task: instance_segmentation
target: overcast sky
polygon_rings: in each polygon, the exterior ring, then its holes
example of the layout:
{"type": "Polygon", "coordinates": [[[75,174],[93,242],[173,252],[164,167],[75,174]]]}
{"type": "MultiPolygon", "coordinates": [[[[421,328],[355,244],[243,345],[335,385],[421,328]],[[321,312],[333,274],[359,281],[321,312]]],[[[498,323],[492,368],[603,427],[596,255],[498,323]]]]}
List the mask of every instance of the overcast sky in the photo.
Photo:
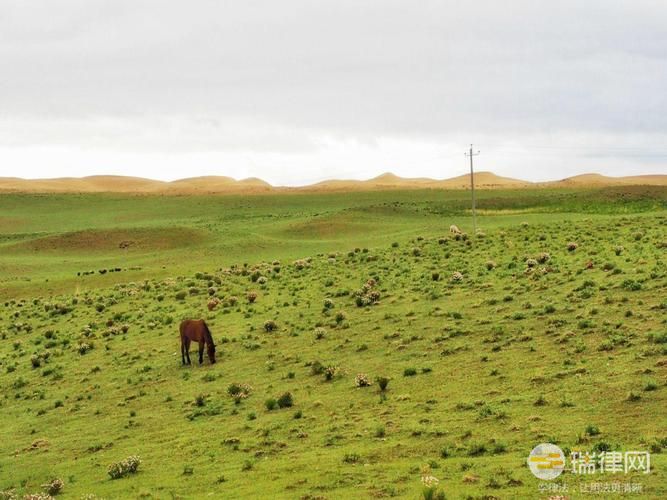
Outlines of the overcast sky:
{"type": "Polygon", "coordinates": [[[0,176],[45,177],[121,174],[169,180],[200,175],[257,176],[274,184],[299,185],[327,178],[368,178],[389,170],[403,176],[451,177],[466,171],[464,151],[472,141],[481,152],[476,168],[530,180],[556,179],[591,171],[614,175],[667,172],[667,4],[661,0],[492,1],[294,0],[131,0],[0,0],[0,176]]]}

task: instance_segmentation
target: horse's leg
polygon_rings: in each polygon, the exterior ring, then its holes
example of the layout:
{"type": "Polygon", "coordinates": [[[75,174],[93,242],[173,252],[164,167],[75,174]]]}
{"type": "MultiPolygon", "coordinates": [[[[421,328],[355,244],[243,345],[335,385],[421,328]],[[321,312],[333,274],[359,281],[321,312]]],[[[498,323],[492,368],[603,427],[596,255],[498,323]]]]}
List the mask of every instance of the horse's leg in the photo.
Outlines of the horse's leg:
{"type": "Polygon", "coordinates": [[[187,362],[188,366],[189,364],[190,366],[191,362],[189,354],[190,348],[190,344],[191,342],[189,338],[186,338],[185,343],[185,350],[187,362]]]}
{"type": "Polygon", "coordinates": [[[205,342],[201,341],[199,343],[199,363],[200,365],[203,363],[203,359],[204,343],[205,342]]]}
{"type": "Polygon", "coordinates": [[[182,336],[181,338],[181,347],[182,361],[182,365],[185,365],[185,344],[182,336]]]}

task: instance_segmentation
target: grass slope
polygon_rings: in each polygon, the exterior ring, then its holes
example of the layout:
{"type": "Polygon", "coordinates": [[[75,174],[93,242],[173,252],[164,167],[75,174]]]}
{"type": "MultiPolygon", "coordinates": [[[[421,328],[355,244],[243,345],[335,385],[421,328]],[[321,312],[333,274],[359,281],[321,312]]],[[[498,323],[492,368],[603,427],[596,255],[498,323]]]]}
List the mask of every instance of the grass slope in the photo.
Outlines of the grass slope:
{"type": "MultiPolygon", "coordinates": [[[[420,468],[428,463],[449,498],[535,498],[539,483],[524,465],[529,451],[540,442],[553,442],[567,450],[651,450],[653,474],[595,475],[595,481],[640,482],[647,499],[667,496],[665,475],[667,348],[667,222],[662,191],[606,191],[530,193],[517,200],[509,193],[482,194],[484,236],[475,243],[444,231],[451,221],[467,226],[464,197],[446,199],[383,194],[284,199],[282,206],[273,199],[179,199],[180,206],[160,205],[160,198],[126,198],[128,213],[111,215],[99,206],[120,204],[119,198],[3,198],[3,217],[26,218],[24,230],[46,235],[123,227],[164,227],[177,211],[176,227],[209,228],[213,236],[194,253],[192,248],[122,255],[127,263],[142,262],[159,277],[137,279],[129,272],[71,278],[81,285],[78,293],[47,293],[37,280],[26,281],[23,298],[7,298],[0,310],[0,385],[2,389],[3,439],[0,448],[0,488],[33,493],[54,476],[65,480],[64,497],[75,498],[92,493],[104,498],[167,497],[259,497],[288,498],[417,497],[421,494],[420,468]],[[176,325],[185,317],[205,317],[218,344],[218,364],[181,367],[176,325]],[[136,454],[143,460],[138,473],[115,481],[107,476],[107,466],[136,454]],[[230,256],[209,255],[227,237],[243,248],[230,256]],[[231,398],[228,390],[233,383],[250,385],[248,397],[231,398]],[[56,203],[73,215],[61,219],[44,209],[56,203]],[[177,264],[159,272],[169,251],[177,264]],[[373,385],[356,387],[357,375],[364,374],[373,385]],[[268,246],[258,249],[253,245],[258,231],[268,246]],[[388,377],[387,391],[380,390],[376,377],[388,377]],[[273,251],[291,258],[262,258],[273,251]],[[336,223],[330,235],[322,218],[336,223]],[[122,221],[130,213],[137,215],[129,224],[122,221]],[[226,226],[216,237],[216,223],[226,226]],[[376,245],[354,245],[364,239],[376,245]]],[[[34,238],[16,230],[8,234],[2,252],[30,272],[36,258],[51,280],[65,284],[82,258],[76,256],[59,271],[52,257],[19,252],[12,246],[34,238]]],[[[559,478],[573,490],[586,479],[566,472],[559,478]]],[[[119,262],[104,247],[89,263],[119,262]]]]}

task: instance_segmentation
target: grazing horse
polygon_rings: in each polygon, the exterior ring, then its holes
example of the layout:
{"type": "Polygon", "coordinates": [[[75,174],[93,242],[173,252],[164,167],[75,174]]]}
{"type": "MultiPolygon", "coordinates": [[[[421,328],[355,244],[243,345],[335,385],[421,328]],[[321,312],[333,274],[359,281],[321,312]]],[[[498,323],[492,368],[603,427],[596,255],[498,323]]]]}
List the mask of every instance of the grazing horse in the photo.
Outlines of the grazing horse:
{"type": "Polygon", "coordinates": [[[191,364],[189,350],[191,341],[199,343],[199,364],[203,364],[203,358],[204,344],[206,344],[208,357],[211,364],[215,364],[215,346],[209,329],[204,320],[185,320],[181,322],[180,327],[181,350],[182,356],[182,364],[191,364]]]}

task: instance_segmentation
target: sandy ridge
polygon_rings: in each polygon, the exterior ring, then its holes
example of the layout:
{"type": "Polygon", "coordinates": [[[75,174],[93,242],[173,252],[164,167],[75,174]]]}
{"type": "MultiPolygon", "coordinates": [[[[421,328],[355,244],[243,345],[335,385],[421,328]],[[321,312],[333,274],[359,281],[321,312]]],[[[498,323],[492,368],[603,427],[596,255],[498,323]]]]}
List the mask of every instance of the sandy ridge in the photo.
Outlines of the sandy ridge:
{"type": "MultiPolygon", "coordinates": [[[[298,187],[273,186],[261,179],[253,178],[238,180],[223,176],[211,176],[187,178],[169,182],[126,176],[93,176],[78,178],[24,179],[13,177],[0,178],[0,192],[53,193],[135,193],[176,194],[292,192],[316,192],[355,191],[389,189],[469,189],[470,181],[468,174],[441,180],[426,178],[402,178],[390,173],[386,173],[371,179],[365,180],[329,180],[310,185],[298,187]]],[[[499,176],[489,172],[477,172],[475,176],[475,187],[482,189],[545,187],[592,187],[630,185],[652,185],[667,186],[667,175],[643,175],[623,177],[610,177],[597,174],[585,174],[554,181],[537,183],[499,176]]]]}

